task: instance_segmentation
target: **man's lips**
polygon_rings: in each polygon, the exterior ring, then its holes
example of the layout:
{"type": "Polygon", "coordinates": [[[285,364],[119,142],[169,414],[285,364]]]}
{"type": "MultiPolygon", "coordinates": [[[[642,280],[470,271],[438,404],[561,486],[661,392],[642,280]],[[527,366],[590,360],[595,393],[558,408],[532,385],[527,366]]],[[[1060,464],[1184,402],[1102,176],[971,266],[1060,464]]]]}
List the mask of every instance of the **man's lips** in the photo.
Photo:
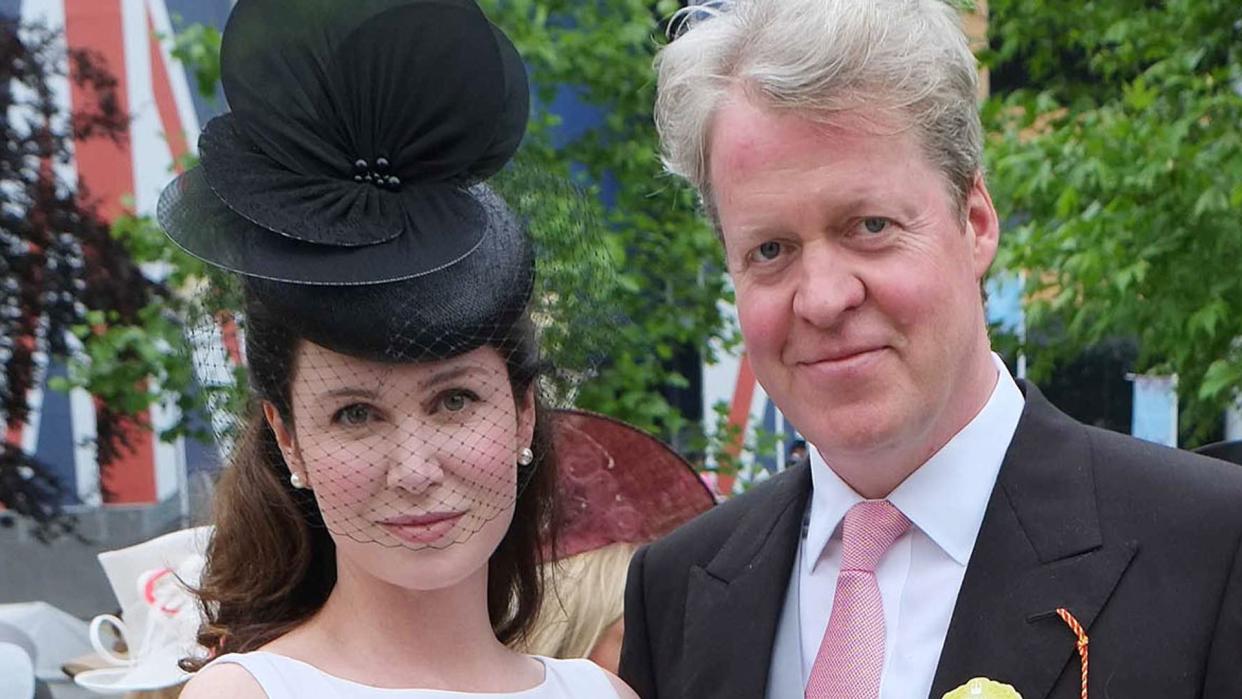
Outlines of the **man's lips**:
{"type": "Polygon", "coordinates": [[[861,359],[886,348],[882,345],[868,346],[833,350],[825,353],[811,355],[796,362],[800,365],[821,365],[837,363],[847,363],[853,360],[861,359]]]}

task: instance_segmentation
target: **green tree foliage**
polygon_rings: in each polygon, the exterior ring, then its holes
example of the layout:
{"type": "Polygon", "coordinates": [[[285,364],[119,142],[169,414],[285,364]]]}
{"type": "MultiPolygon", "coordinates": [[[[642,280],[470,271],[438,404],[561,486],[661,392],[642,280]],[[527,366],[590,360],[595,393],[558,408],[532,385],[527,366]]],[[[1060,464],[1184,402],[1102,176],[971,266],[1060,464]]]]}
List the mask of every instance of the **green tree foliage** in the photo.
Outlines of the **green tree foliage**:
{"type": "Polygon", "coordinates": [[[1134,337],[1141,348],[1136,370],[1179,374],[1184,421],[1194,441],[1219,422],[1220,412],[1242,386],[1242,152],[1242,7],[1236,0],[1111,0],[1107,2],[1070,2],[1066,0],[992,0],[989,50],[984,57],[1000,88],[985,106],[991,190],[1005,225],[999,268],[1026,271],[1031,345],[1026,348],[1037,375],[1086,346],[1109,337],[1134,337]]]}
{"type": "Polygon", "coordinates": [[[720,248],[709,227],[697,214],[694,194],[685,185],[663,173],[652,117],[655,89],[652,60],[664,37],[666,19],[681,6],[674,0],[609,0],[598,2],[575,0],[481,0],[481,5],[514,41],[531,70],[540,101],[526,146],[528,157],[541,166],[569,176],[571,164],[580,165],[586,176],[580,183],[593,188],[607,179],[616,183],[616,196],[607,218],[620,280],[615,301],[622,318],[610,331],[610,361],[601,374],[583,387],[578,404],[671,436],[683,434],[689,426],[667,399],[669,389],[685,388],[688,379],[677,372],[673,359],[684,346],[707,352],[710,338],[733,339],[716,305],[727,294],[720,248]],[[600,109],[603,121],[563,147],[553,149],[549,132],[558,119],[545,108],[562,88],[572,89],[582,101],[600,109]]]}
{"type": "Polygon", "coordinates": [[[110,235],[127,254],[128,262],[168,270],[159,287],[166,292],[153,298],[129,317],[114,312],[91,311],[84,323],[73,326],[72,330],[82,343],[82,351],[70,359],[67,376],[50,381],[52,389],[83,388],[117,414],[136,416],[159,403],[181,417],[158,436],[167,442],[185,435],[205,442],[217,437],[208,431],[211,409],[227,408],[240,414],[246,385],[244,373],[239,371],[233,386],[200,386],[196,380],[194,359],[187,341],[187,328],[201,328],[240,307],[240,289],[228,275],[188,255],[169,242],[152,217],[125,214],[111,224],[110,235]]]}
{"type": "Polygon", "coordinates": [[[212,100],[216,95],[220,79],[220,50],[222,35],[216,28],[201,24],[190,24],[172,37],[172,55],[188,68],[195,81],[195,86],[199,94],[212,100]]]}

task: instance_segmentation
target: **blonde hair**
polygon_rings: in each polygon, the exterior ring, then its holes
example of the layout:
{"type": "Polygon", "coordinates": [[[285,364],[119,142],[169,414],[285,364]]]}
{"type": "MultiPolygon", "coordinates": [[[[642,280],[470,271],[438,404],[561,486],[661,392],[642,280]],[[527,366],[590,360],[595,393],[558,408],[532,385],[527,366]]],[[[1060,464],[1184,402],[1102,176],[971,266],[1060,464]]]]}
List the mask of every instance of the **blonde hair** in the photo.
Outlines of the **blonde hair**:
{"type": "Polygon", "coordinates": [[[547,592],[533,626],[521,644],[524,652],[553,658],[585,658],[590,654],[606,630],[622,618],[625,581],[629,563],[636,549],[633,544],[618,543],[572,556],[544,565],[547,592]]]}
{"type": "Polygon", "coordinates": [[[710,130],[716,113],[735,86],[772,109],[787,109],[830,120],[832,115],[853,110],[900,116],[915,131],[929,160],[941,171],[960,206],[982,167],[982,131],[978,111],[976,62],[956,11],[945,0],[721,0],[685,8],[680,16],[683,32],[657,54],[658,87],[655,114],[666,168],[696,186],[706,209],[715,222],[708,163],[710,130]]]}

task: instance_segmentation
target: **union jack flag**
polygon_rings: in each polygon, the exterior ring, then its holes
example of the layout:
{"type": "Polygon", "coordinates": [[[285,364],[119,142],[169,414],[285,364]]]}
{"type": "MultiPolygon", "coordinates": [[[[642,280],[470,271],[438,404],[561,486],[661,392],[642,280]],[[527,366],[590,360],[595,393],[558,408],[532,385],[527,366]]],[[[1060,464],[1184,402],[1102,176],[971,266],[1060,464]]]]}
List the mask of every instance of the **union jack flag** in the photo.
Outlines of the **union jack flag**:
{"type": "MultiPolygon", "coordinates": [[[[192,152],[200,124],[224,108],[223,99],[207,100],[192,89],[192,75],[170,55],[173,30],[195,22],[222,28],[233,0],[0,0],[0,17],[18,20],[22,26],[41,26],[60,33],[68,49],[86,50],[103,60],[116,81],[121,111],[131,116],[127,140],[91,139],[74,143],[71,161],[56,167],[59,181],[79,184],[89,191],[100,216],[109,222],[124,212],[153,215],[161,188],[173,177],[183,157],[192,152]]],[[[106,484],[100,483],[100,469],[95,450],[96,401],[82,389],[67,394],[46,389],[49,378],[66,375],[66,367],[37,352],[33,387],[28,394],[31,410],[25,422],[8,421],[5,439],[48,466],[67,489],[64,506],[133,505],[160,503],[185,491],[187,475],[197,469],[214,468],[217,460],[211,447],[181,440],[170,443],[159,440],[158,431],[179,419],[167,409],[157,405],[139,419],[156,429],[130,435],[130,448],[108,467],[106,484]]],[[[70,114],[86,97],[72,80],[61,77],[52,85],[63,114],[70,114]]]]}

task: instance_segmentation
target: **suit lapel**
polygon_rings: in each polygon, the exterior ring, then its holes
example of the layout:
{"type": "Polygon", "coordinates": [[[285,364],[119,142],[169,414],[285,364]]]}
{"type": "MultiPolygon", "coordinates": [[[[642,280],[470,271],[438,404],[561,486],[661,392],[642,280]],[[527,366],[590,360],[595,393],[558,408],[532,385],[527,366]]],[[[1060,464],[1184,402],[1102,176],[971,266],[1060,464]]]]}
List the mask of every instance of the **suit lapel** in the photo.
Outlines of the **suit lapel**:
{"type": "Polygon", "coordinates": [[[801,525],[810,488],[809,466],[804,465],[777,476],[765,496],[768,502],[754,503],[707,567],[692,567],[688,580],[681,690],[676,696],[722,699],[753,699],[764,695],[776,628],[800,539],[801,525]]]}
{"type": "Polygon", "coordinates": [[[1033,386],[1025,385],[1026,405],[987,507],[984,519],[956,604],[930,695],[934,699],[979,675],[1014,685],[1026,699],[1045,699],[1071,659],[1076,659],[1075,637],[1054,612],[1059,607],[1067,608],[1088,631],[1135,554],[1136,542],[1105,542],[1100,531],[1088,438],[1081,426],[1052,407],[1033,386]]]}

